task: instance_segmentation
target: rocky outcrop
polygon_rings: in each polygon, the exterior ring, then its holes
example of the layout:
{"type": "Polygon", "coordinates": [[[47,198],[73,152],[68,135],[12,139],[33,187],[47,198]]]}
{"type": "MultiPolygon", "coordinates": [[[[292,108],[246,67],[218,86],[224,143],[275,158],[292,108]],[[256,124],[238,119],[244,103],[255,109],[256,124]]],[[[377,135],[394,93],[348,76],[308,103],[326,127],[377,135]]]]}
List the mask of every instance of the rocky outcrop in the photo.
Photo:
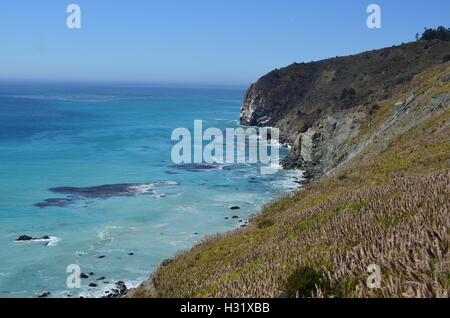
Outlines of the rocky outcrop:
{"type": "MultiPolygon", "coordinates": [[[[411,105],[431,106],[423,99],[429,97],[424,91],[415,92],[413,82],[417,75],[425,71],[443,64],[442,59],[450,50],[450,42],[437,41],[420,41],[345,57],[341,57],[310,63],[295,63],[283,69],[275,70],[264,76],[251,86],[246,93],[240,116],[241,125],[276,127],[280,129],[280,142],[291,144],[292,150],[282,164],[286,168],[301,168],[306,171],[306,177],[317,178],[330,172],[366,148],[373,141],[372,137],[403,118],[411,105]],[[392,100],[396,103],[387,107],[393,108],[394,116],[383,119],[380,127],[367,129],[367,121],[372,121],[373,113],[378,113],[378,103],[392,100]],[[371,133],[355,143],[350,142],[358,135],[364,134],[370,129],[371,133]],[[407,91],[412,91],[407,97],[400,99],[407,91]]],[[[443,84],[449,79],[447,74],[440,79],[443,84]]],[[[426,113],[415,113],[419,118],[426,113]]]]}
{"type": "Polygon", "coordinates": [[[28,236],[29,235],[22,235],[14,241],[18,242],[29,241],[33,241],[40,240],[38,241],[45,240],[50,240],[51,238],[49,236],[45,235],[41,237],[36,238],[28,236]]]}
{"type": "Polygon", "coordinates": [[[319,120],[309,129],[304,133],[298,134],[293,144],[292,150],[284,161],[285,168],[295,168],[300,166],[307,171],[307,177],[312,177],[320,175],[321,173],[329,171],[335,168],[341,163],[348,158],[349,154],[345,147],[348,142],[359,133],[359,122],[366,117],[365,113],[361,112],[354,112],[352,113],[337,113],[333,115],[328,115],[319,120]]]}
{"type": "MultiPolygon", "coordinates": [[[[306,178],[316,178],[330,173],[359,154],[363,151],[374,153],[379,152],[388,147],[393,138],[404,133],[413,127],[419,125],[432,116],[450,107],[450,94],[446,93],[431,94],[439,88],[434,87],[419,95],[413,94],[406,98],[393,103],[387,106],[388,110],[391,114],[374,129],[369,132],[359,129],[369,115],[363,112],[356,111],[350,112],[344,112],[326,116],[318,121],[307,132],[299,134],[294,142],[292,150],[284,161],[284,166],[289,169],[299,167],[306,169],[306,178]],[[355,141],[356,136],[360,138],[355,141]]],[[[366,122],[366,131],[368,126],[366,122]]]]}
{"type": "Polygon", "coordinates": [[[110,289],[112,290],[105,292],[108,294],[102,298],[126,298],[129,291],[130,291],[127,287],[125,283],[123,281],[119,281],[115,284],[116,286],[116,288],[110,289]]]}

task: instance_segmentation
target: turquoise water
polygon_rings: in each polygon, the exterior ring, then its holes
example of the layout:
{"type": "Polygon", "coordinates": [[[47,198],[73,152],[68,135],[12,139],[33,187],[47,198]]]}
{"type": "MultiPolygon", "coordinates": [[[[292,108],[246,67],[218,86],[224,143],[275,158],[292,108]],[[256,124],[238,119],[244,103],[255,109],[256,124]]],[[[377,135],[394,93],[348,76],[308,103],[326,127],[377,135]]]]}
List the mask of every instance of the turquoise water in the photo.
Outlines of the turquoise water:
{"type": "MultiPolygon", "coordinates": [[[[219,89],[144,88],[63,85],[2,85],[0,92],[0,297],[35,297],[45,292],[51,292],[52,297],[102,296],[118,280],[125,281],[129,288],[144,280],[158,264],[178,251],[188,248],[209,234],[226,231],[240,226],[250,214],[257,212],[264,203],[295,187],[294,179],[300,172],[280,171],[272,175],[260,175],[258,164],[233,166],[219,166],[215,169],[192,171],[174,167],[170,156],[173,143],[170,139],[172,130],[178,127],[192,128],[194,120],[202,119],[205,127],[232,128],[237,126],[243,90],[219,89]],[[133,196],[73,197],[67,194],[53,192],[49,189],[57,187],[92,187],[116,184],[140,184],[133,196]],[[82,281],[82,289],[68,289],[66,267],[71,264],[78,264],[85,273],[95,272],[92,276],[82,281]],[[61,206],[35,206],[50,198],[73,199],[69,204],[61,206]],[[50,236],[51,241],[14,242],[19,236],[25,234],[33,237],[50,236]],[[241,210],[231,211],[229,206],[239,205],[241,210]],[[88,283],[98,283],[97,289],[88,287],[88,283]],[[232,215],[238,215],[240,219],[231,219],[232,215]],[[105,277],[104,281],[96,281],[100,277],[105,277]]],[[[287,149],[281,148],[281,157],[287,153],[287,149]]]]}

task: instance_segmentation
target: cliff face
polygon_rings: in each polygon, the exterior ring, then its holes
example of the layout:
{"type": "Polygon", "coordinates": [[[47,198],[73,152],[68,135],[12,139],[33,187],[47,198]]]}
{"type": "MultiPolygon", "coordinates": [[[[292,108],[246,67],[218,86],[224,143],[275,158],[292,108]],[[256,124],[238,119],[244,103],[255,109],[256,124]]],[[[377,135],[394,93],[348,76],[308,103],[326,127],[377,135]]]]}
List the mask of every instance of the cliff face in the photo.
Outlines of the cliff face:
{"type": "Polygon", "coordinates": [[[339,166],[370,143],[370,136],[359,143],[350,145],[350,141],[360,133],[360,126],[372,117],[372,113],[379,112],[380,104],[396,96],[400,96],[411,89],[411,83],[416,75],[436,65],[442,64],[450,50],[450,42],[437,41],[420,41],[345,57],[341,57],[305,64],[296,63],[282,69],[275,70],[264,76],[251,86],[246,93],[241,112],[241,124],[255,126],[270,126],[280,128],[281,134],[281,141],[293,145],[292,151],[283,163],[286,168],[303,168],[310,177],[319,177],[339,166]]]}

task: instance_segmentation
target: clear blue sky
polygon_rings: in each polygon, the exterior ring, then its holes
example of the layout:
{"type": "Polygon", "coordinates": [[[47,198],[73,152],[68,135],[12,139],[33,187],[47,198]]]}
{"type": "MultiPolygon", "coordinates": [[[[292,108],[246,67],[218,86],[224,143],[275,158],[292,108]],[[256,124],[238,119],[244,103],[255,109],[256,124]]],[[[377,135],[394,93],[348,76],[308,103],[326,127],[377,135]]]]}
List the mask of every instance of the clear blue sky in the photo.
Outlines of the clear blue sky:
{"type": "Polygon", "coordinates": [[[414,40],[414,35],[425,27],[450,26],[450,0],[375,0],[371,1],[349,0],[161,0],[1,0],[0,5],[0,80],[23,79],[80,80],[130,82],[165,83],[248,84],[273,69],[297,62],[316,60],[338,55],[346,55],[414,40]],[[379,4],[382,9],[382,29],[368,29],[366,25],[366,6],[371,3],[379,4]],[[78,30],[66,28],[66,7],[72,3],[79,4],[82,10],[82,28],[78,30]]]}

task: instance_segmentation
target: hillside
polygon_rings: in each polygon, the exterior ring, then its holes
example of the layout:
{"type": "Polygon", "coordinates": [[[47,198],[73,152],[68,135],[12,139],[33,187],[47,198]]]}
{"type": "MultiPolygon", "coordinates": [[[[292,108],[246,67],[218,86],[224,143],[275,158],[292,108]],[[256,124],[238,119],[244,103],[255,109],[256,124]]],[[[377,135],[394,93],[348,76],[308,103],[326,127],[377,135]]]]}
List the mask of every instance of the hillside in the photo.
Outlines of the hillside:
{"type": "Polygon", "coordinates": [[[347,141],[358,134],[357,127],[364,114],[360,113],[352,114],[353,118],[348,118],[346,110],[358,108],[364,113],[379,108],[378,102],[401,96],[410,84],[414,76],[433,66],[442,64],[447,58],[450,51],[450,41],[434,41],[419,41],[345,57],[339,57],[311,63],[296,63],[281,69],[275,70],[264,76],[251,86],[246,93],[241,113],[241,125],[271,126],[280,128],[282,141],[293,145],[293,151],[284,163],[285,168],[303,168],[309,177],[318,177],[334,168],[344,161],[352,158],[352,150],[341,151],[347,141]],[[332,127],[337,127],[337,132],[332,127]]]}
{"type": "Polygon", "coordinates": [[[281,128],[285,140],[294,146],[284,165],[290,167],[303,167],[314,180],[302,188],[266,205],[260,213],[252,217],[249,225],[231,232],[209,237],[188,251],[179,253],[159,267],[148,281],[130,293],[131,297],[449,297],[450,258],[448,245],[450,176],[450,63],[443,58],[450,53],[450,42],[434,40],[417,42],[351,56],[304,64],[297,64],[269,73],[248,89],[241,114],[243,124],[275,126],[281,128]],[[380,265],[382,274],[381,289],[367,288],[367,268],[371,264],[380,265]]]}

